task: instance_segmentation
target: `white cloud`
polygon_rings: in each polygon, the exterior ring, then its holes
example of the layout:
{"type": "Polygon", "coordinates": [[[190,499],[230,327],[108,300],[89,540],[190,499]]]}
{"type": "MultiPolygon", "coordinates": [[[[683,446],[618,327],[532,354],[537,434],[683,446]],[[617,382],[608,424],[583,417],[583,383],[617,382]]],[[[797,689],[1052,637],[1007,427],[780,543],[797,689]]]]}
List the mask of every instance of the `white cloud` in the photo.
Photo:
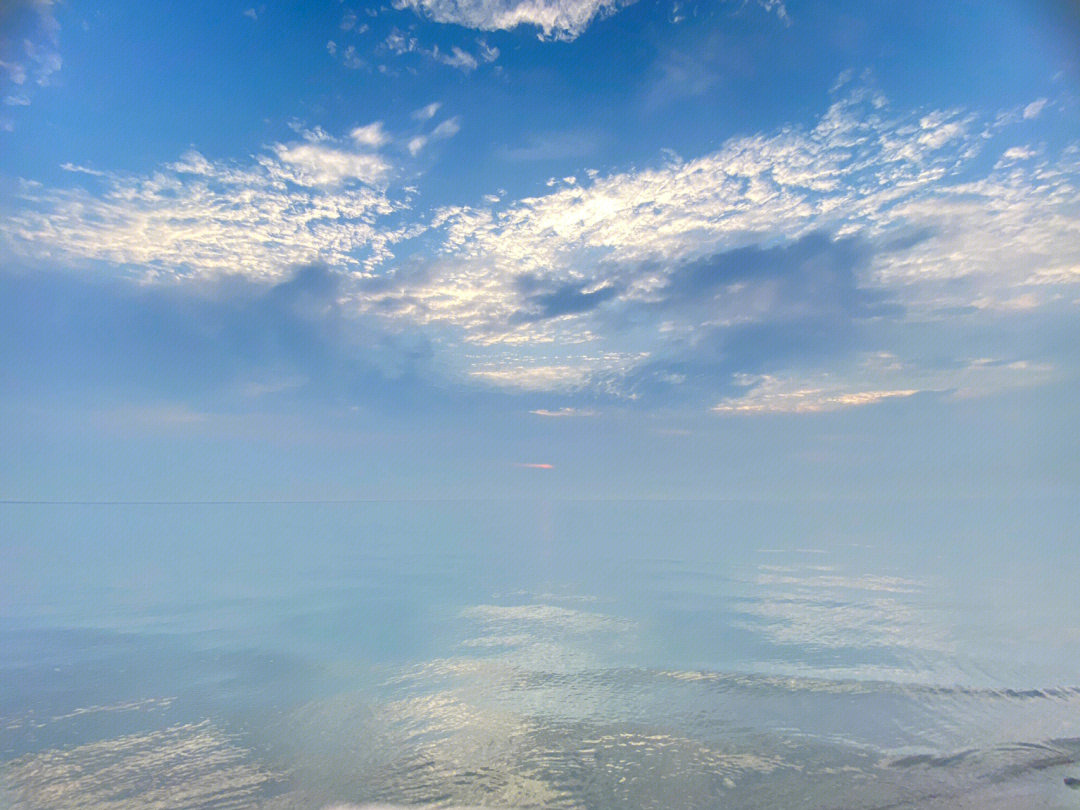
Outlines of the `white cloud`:
{"type": "Polygon", "coordinates": [[[744,396],[727,398],[712,408],[713,412],[725,414],[774,413],[815,413],[874,404],[888,399],[909,397],[919,392],[915,389],[871,390],[858,390],[835,384],[831,387],[801,387],[799,383],[766,376],[756,383],[751,392],[744,396]]]}
{"type": "Polygon", "coordinates": [[[781,0],[758,0],[759,5],[767,11],[775,13],[779,19],[788,24],[791,22],[785,3],[781,0]]]}
{"type": "Polygon", "coordinates": [[[763,375],[736,375],[735,382],[745,391],[724,399],[712,408],[713,412],[724,415],[755,414],[803,414],[829,412],[873,405],[890,400],[904,399],[920,393],[932,393],[957,399],[979,396],[1041,384],[1054,378],[1055,370],[1052,366],[1020,360],[1005,361],[988,358],[978,358],[966,361],[957,368],[928,369],[901,362],[892,354],[865,356],[857,369],[840,369],[815,374],[763,375]]]}
{"type": "Polygon", "coordinates": [[[475,70],[478,66],[477,59],[457,46],[453,46],[450,54],[441,53],[436,45],[432,52],[435,59],[449,66],[468,72],[475,70]]]}
{"type": "Polygon", "coordinates": [[[1023,160],[1027,160],[1037,155],[1038,151],[1029,146],[1015,146],[1008,149],[1002,153],[1002,157],[997,168],[1007,163],[1023,160]]]}
{"type": "Polygon", "coordinates": [[[498,387],[526,391],[573,391],[585,388],[591,381],[593,370],[588,363],[570,363],[559,365],[499,365],[493,368],[472,369],[469,373],[476,380],[498,387]]]}
{"type": "Polygon", "coordinates": [[[382,121],[377,121],[367,125],[355,127],[350,133],[350,136],[353,141],[360,146],[374,148],[378,148],[385,145],[390,142],[391,138],[384,130],[382,121]]]}
{"type": "Polygon", "coordinates": [[[347,9],[345,12],[339,25],[339,29],[343,31],[351,31],[356,27],[358,20],[357,14],[353,10],[347,9]]]}
{"type": "MultiPolygon", "coordinates": [[[[4,94],[5,106],[29,106],[35,88],[48,86],[53,83],[55,74],[62,69],[59,38],[60,26],[55,15],[53,0],[10,0],[3,11],[4,22],[13,26],[0,34],[0,93],[4,94]]],[[[0,119],[4,129],[12,130],[13,124],[10,119],[0,119]]]]}
{"type": "Polygon", "coordinates": [[[402,32],[395,28],[385,39],[383,45],[394,54],[399,55],[420,50],[419,42],[415,37],[407,36],[402,32]]]}
{"type": "Polygon", "coordinates": [[[357,153],[311,143],[289,145],[279,144],[273,148],[281,165],[272,167],[278,176],[302,186],[339,186],[350,181],[357,181],[371,185],[379,184],[385,180],[390,170],[390,164],[380,156],[367,153],[357,153]]]}
{"type": "MultiPolygon", "coordinates": [[[[595,21],[606,17],[632,4],[636,0],[393,0],[396,9],[410,9],[437,22],[453,24],[484,31],[511,30],[523,25],[533,26],[540,29],[540,39],[569,41],[577,38],[595,21]]],[[[774,13],[785,25],[791,22],[785,4],[780,0],[757,0],[757,4],[767,11],[774,13]]],[[[498,50],[481,43],[484,61],[493,61],[498,55],[498,50]]]]}
{"type": "Polygon", "coordinates": [[[60,168],[65,171],[85,174],[93,176],[102,177],[106,176],[105,172],[89,168],[67,162],[60,165],[60,168]]]}
{"type": "MultiPolygon", "coordinates": [[[[517,391],[545,391],[569,393],[586,389],[598,390],[613,395],[626,395],[621,386],[622,379],[629,371],[647,358],[647,354],[639,353],[597,351],[592,353],[563,353],[558,362],[533,354],[509,355],[502,352],[496,360],[471,359],[468,374],[473,380],[494,387],[517,391]]],[[[541,415],[553,415],[550,411],[541,415]]]]}
{"type": "Polygon", "coordinates": [[[683,262],[752,244],[794,240],[816,230],[883,241],[891,233],[918,232],[926,236],[909,250],[882,251],[859,284],[889,289],[915,308],[970,304],[989,289],[1025,285],[1039,271],[1080,264],[1080,160],[1067,154],[1053,171],[1044,166],[992,172],[972,181],[975,159],[986,140],[985,127],[958,111],[924,114],[915,121],[885,118],[879,97],[858,93],[834,104],[812,129],[787,127],[774,133],[733,138],[716,151],[688,161],[676,157],[657,167],[590,177],[542,195],[503,204],[442,209],[432,223],[445,231],[444,253],[453,257],[453,284],[473,287],[467,298],[486,297],[493,322],[508,310],[502,303],[517,295],[510,282],[517,273],[532,272],[551,281],[622,285],[621,300],[648,301],[666,282],[669,271],[683,262]]]}
{"type": "Polygon", "coordinates": [[[455,116],[442,122],[435,127],[429,135],[416,135],[407,142],[408,151],[414,156],[424,149],[426,145],[432,141],[448,139],[457,134],[461,130],[460,117],[455,116]]]}
{"type": "Polygon", "coordinates": [[[428,137],[420,135],[412,138],[408,141],[407,148],[411,155],[415,156],[421,151],[428,142],[428,137]]]}
{"type": "Polygon", "coordinates": [[[389,247],[409,230],[390,226],[385,218],[408,207],[407,198],[392,199],[383,186],[391,166],[379,155],[349,152],[337,145],[304,142],[276,145],[245,164],[212,161],[192,150],[175,162],[146,175],[107,173],[65,163],[65,170],[87,174],[93,186],[49,190],[34,184],[22,184],[17,205],[0,226],[0,244],[9,254],[40,261],[90,265],[100,262],[130,267],[151,276],[212,276],[238,274],[270,279],[289,273],[294,265],[318,260],[344,268],[369,268],[390,256],[389,247]]]}
{"type": "Polygon", "coordinates": [[[454,117],[441,122],[432,132],[432,138],[440,139],[444,139],[452,137],[460,131],[460,117],[454,117]]]}
{"type": "Polygon", "coordinates": [[[26,82],[27,74],[25,65],[18,62],[8,62],[0,60],[0,70],[6,74],[5,78],[13,84],[20,86],[26,82]]]}
{"type": "Polygon", "coordinates": [[[570,407],[564,407],[559,409],[533,409],[528,412],[532,414],[544,417],[554,418],[577,417],[589,417],[598,415],[597,411],[590,409],[585,409],[570,407]]]}
{"type": "Polygon", "coordinates": [[[628,4],[619,0],[399,0],[394,5],[398,8],[409,8],[438,22],[455,24],[480,30],[509,30],[521,25],[530,25],[541,29],[543,39],[572,40],[580,36],[594,20],[608,15],[628,4]]]}
{"type": "MultiPolygon", "coordinates": [[[[612,352],[589,310],[556,319],[522,320],[520,278],[527,273],[550,289],[617,290],[607,307],[644,306],[656,301],[679,267],[708,256],[748,246],[789,243],[817,230],[882,246],[858,272],[857,286],[883,293],[904,306],[910,318],[926,318],[954,306],[1000,311],[1036,308],[1056,299],[1062,285],[1080,284],[1080,149],[1065,150],[1050,167],[1049,159],[985,170],[978,159],[986,144],[1011,134],[959,110],[896,117],[878,94],[856,89],[829,108],[816,124],[730,139],[715,151],[692,160],[671,156],[659,166],[604,175],[589,170],[545,194],[514,201],[491,195],[482,206],[453,206],[437,211],[429,224],[444,235],[441,257],[429,263],[425,275],[356,298],[356,306],[427,327],[446,326],[470,344],[489,347],[496,356],[473,357],[465,373],[478,382],[520,390],[621,390],[619,380],[646,357],[662,357],[665,345],[710,326],[752,321],[769,312],[768,290],[729,296],[733,309],[715,315],[728,320],[706,323],[676,314],[636,352],[612,352]],[[544,356],[519,354],[515,346],[551,346],[544,356]],[[576,346],[593,341],[596,350],[582,354],[576,346]]],[[[772,393],[771,398],[724,404],[723,408],[806,411],[852,407],[925,390],[948,390],[949,380],[882,380],[871,376],[856,386],[811,385],[772,393]]]]}
{"type": "MultiPolygon", "coordinates": [[[[728,139],[716,150],[690,160],[671,154],[655,166],[604,174],[586,168],[540,195],[515,200],[488,194],[480,205],[443,207],[424,218],[403,216],[409,197],[392,198],[387,191],[396,171],[379,148],[390,141],[380,122],[357,128],[351,138],[335,139],[319,128],[295,127],[304,141],[275,145],[245,165],[209,161],[197,152],[148,175],[99,174],[97,189],[50,189],[24,182],[0,227],[0,238],[12,254],[48,261],[111,262],[169,275],[237,273],[271,278],[297,263],[319,259],[341,267],[379,271],[378,284],[357,284],[343,292],[350,307],[392,329],[417,329],[434,336],[439,345],[469,346],[469,354],[456,352],[457,373],[477,383],[522,391],[602,391],[627,395],[625,380],[649,359],[659,363],[669,349],[706,330],[768,318],[776,304],[767,287],[729,291],[723,306],[663,312],[661,329],[616,338],[603,318],[659,304],[674,276],[689,263],[741,248],[789,244],[816,231],[868,245],[866,264],[856,267],[855,285],[901,304],[910,319],[933,319],[955,307],[990,313],[1028,312],[1058,300],[1080,281],[1080,146],[1054,154],[1015,146],[1027,126],[1019,115],[987,121],[960,110],[896,115],[879,95],[857,87],[832,105],[816,123],[728,139]],[[437,252],[419,260],[419,271],[387,265],[393,243],[432,230],[437,252]],[[605,289],[604,307],[572,306],[542,318],[543,307],[527,302],[524,281],[542,294],[587,297],[605,289]],[[1005,153],[1010,159],[988,169],[983,152],[1005,153]]],[[[999,384],[985,374],[958,372],[917,379],[882,370],[838,380],[805,379],[760,383],[719,410],[824,410],[868,404],[920,391],[987,390],[999,384]]],[[[460,128],[459,118],[450,118],[400,144],[403,152],[418,154],[434,139],[453,136],[460,128]]],[[[440,108],[435,101],[412,116],[432,123],[440,108]]]]}
{"type": "Polygon", "coordinates": [[[498,59],[500,52],[499,48],[490,45],[485,41],[481,39],[476,41],[480,49],[478,53],[481,60],[485,62],[493,62],[498,59]]]}
{"type": "Polygon", "coordinates": [[[1023,111],[1023,119],[1033,119],[1039,116],[1048,103],[1048,99],[1044,98],[1040,98],[1032,102],[1025,107],[1023,111]]]}
{"type": "Polygon", "coordinates": [[[427,121],[434,117],[442,106],[441,102],[433,102],[414,111],[411,115],[412,118],[419,121],[427,121]]]}
{"type": "MultiPolygon", "coordinates": [[[[437,62],[470,73],[480,65],[477,57],[457,46],[453,46],[448,54],[436,45],[429,49],[420,44],[418,39],[395,28],[384,40],[383,47],[398,56],[410,53],[420,54],[437,62]]],[[[432,104],[414,112],[412,116],[418,120],[426,120],[424,116],[433,117],[440,105],[432,104]]],[[[493,61],[498,55],[498,50],[490,48],[481,42],[480,58],[485,62],[493,61]]]]}
{"type": "Polygon", "coordinates": [[[364,67],[366,63],[359,55],[354,45],[349,45],[342,55],[342,64],[347,68],[356,70],[364,67]]]}

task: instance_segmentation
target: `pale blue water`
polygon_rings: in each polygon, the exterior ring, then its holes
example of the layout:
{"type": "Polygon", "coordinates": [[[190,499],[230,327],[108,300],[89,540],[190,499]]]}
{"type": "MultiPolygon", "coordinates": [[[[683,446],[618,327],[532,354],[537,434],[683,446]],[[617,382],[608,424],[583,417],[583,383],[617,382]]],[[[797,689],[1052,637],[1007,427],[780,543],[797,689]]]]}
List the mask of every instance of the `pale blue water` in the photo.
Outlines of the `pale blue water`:
{"type": "Polygon", "coordinates": [[[16,808],[318,808],[368,804],[512,807],[663,808],[1080,807],[1080,793],[1064,787],[1063,777],[1080,775],[1080,596],[1075,504],[1052,501],[969,503],[445,503],[0,506],[3,564],[0,573],[0,806],[16,808]]]}

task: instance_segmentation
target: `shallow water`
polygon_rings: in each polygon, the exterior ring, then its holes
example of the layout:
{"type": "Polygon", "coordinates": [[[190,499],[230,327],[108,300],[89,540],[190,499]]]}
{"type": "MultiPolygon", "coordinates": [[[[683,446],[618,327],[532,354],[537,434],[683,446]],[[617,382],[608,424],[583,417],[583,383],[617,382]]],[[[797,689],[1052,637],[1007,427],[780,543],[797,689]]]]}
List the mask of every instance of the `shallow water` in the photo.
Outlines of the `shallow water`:
{"type": "Polygon", "coordinates": [[[1077,807],[1080,797],[1062,779],[1080,773],[1080,570],[1075,554],[1075,506],[1059,502],[969,503],[439,503],[0,506],[4,563],[0,578],[0,805],[21,808],[317,808],[368,804],[512,807],[667,808],[1077,807]]]}

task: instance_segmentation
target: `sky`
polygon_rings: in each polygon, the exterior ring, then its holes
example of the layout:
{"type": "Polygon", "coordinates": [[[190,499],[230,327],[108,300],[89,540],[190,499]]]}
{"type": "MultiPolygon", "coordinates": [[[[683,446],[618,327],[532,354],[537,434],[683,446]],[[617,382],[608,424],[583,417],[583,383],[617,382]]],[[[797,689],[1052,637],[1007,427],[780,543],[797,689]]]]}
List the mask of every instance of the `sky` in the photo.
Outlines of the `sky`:
{"type": "Polygon", "coordinates": [[[393,0],[390,4],[11,0],[0,6],[0,455],[2,500],[280,500],[432,498],[850,499],[1031,498],[1067,501],[1080,484],[1080,8],[1073,2],[809,2],[782,0],[393,0]]]}

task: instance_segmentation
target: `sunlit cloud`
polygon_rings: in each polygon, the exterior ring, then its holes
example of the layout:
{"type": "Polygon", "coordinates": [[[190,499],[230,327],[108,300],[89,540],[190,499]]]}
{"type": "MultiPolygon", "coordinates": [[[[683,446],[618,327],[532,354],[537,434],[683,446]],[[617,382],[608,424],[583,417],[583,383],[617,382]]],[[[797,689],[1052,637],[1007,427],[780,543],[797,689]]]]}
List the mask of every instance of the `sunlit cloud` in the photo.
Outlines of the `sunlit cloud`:
{"type": "Polygon", "coordinates": [[[598,415],[597,411],[592,409],[571,407],[567,406],[559,409],[536,409],[530,410],[530,413],[538,416],[550,418],[583,417],[589,417],[598,415]]]}
{"type": "Polygon", "coordinates": [[[810,414],[873,406],[888,401],[903,400],[920,393],[952,398],[969,398],[1044,384],[1055,377],[1055,369],[1050,365],[1017,360],[1007,361],[983,358],[970,359],[958,367],[934,370],[904,364],[890,354],[883,363],[880,355],[864,358],[857,369],[788,376],[760,375],[737,375],[734,380],[740,391],[713,406],[712,412],[723,415],[754,414],[810,414]],[[877,389],[874,385],[896,386],[877,389]]]}
{"type": "Polygon", "coordinates": [[[608,15],[629,4],[626,0],[563,0],[556,2],[549,0],[396,0],[395,7],[401,9],[409,8],[437,22],[454,24],[485,31],[510,30],[522,25],[534,26],[540,30],[542,39],[572,40],[580,36],[595,19],[608,15]]]}
{"type": "Polygon", "coordinates": [[[889,399],[909,397],[919,392],[914,389],[882,390],[845,390],[817,388],[789,388],[773,378],[766,378],[756,385],[751,395],[726,399],[712,408],[713,412],[725,414],[772,413],[814,413],[870,405],[889,399]]]}
{"type": "MultiPolygon", "coordinates": [[[[96,184],[50,190],[25,182],[16,196],[20,207],[7,218],[0,237],[10,254],[38,261],[111,264],[131,268],[132,272],[165,277],[239,275],[268,279],[282,276],[298,264],[320,261],[344,268],[369,268],[390,256],[390,246],[406,233],[384,223],[387,216],[409,207],[407,193],[393,198],[384,186],[393,167],[384,155],[320,139],[317,131],[311,140],[278,144],[246,163],[211,161],[195,150],[147,175],[107,172],[66,164],[64,169],[96,179],[96,184]]],[[[366,147],[384,139],[379,126],[362,129],[366,147]]]]}
{"type": "MultiPolygon", "coordinates": [[[[456,357],[452,373],[470,384],[516,392],[585,392],[636,399],[646,377],[671,390],[688,381],[678,362],[711,334],[727,355],[722,336],[749,325],[794,324],[799,318],[933,320],[957,310],[989,316],[1036,312],[1080,296],[1080,147],[1024,147],[1027,105],[992,117],[960,109],[896,112],[879,92],[847,84],[815,123],[731,138],[711,153],[688,159],[670,155],[653,167],[610,172],[576,171],[537,196],[514,199],[500,191],[479,204],[420,210],[402,164],[462,130],[457,115],[438,120],[438,101],[413,111],[418,131],[396,138],[380,120],[358,126],[342,137],[296,123],[297,141],[276,144],[245,162],[213,161],[194,150],[148,174],[124,174],[66,163],[68,172],[85,180],[67,189],[22,182],[0,229],[0,246],[22,261],[118,267],[135,276],[169,278],[234,275],[273,280],[297,264],[316,261],[357,274],[341,291],[341,301],[388,332],[419,330],[456,357]],[[432,251],[414,255],[408,266],[395,260],[396,245],[422,235],[432,251]],[[655,325],[627,333],[627,323],[655,325]]],[[[815,381],[813,369],[758,369],[771,377],[711,401],[718,413],[814,413],[907,398],[919,391],[977,390],[978,374],[940,373],[933,379],[878,373],[815,381]]],[[[399,33],[396,47],[411,49],[409,37],[399,33]]]]}

